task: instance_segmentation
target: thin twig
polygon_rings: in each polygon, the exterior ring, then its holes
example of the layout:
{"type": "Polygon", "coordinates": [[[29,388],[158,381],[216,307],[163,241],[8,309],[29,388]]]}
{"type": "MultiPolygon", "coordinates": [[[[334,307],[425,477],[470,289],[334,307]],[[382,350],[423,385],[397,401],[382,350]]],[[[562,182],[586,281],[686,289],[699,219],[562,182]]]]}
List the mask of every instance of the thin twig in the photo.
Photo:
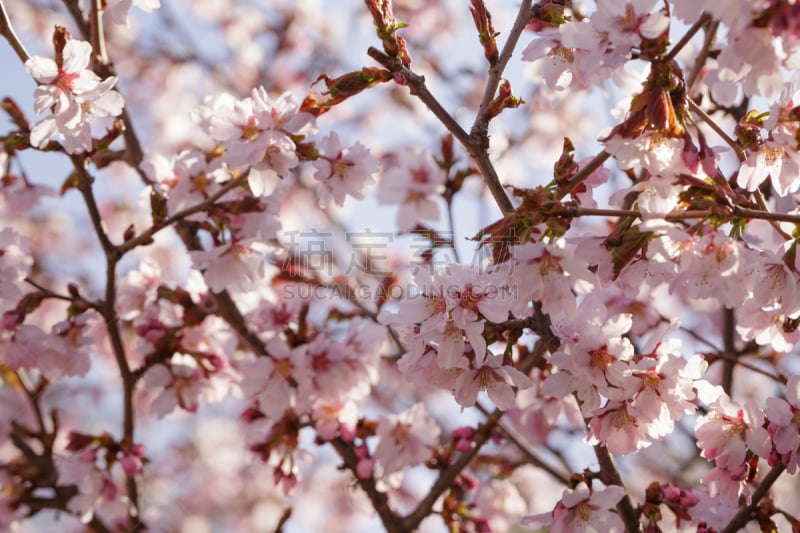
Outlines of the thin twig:
{"type": "MultiPolygon", "coordinates": [[[[571,217],[594,216],[621,217],[632,217],[641,218],[642,214],[638,210],[574,207],[568,207],[562,212],[551,213],[555,216],[567,216],[571,217]]],[[[731,207],[728,213],[731,218],[756,219],[779,221],[800,224],[800,215],[784,213],[776,213],[738,207],[731,207]]],[[[712,209],[707,210],[676,210],[657,217],[669,221],[700,219],[719,214],[712,209]]]]}
{"type": "Polygon", "coordinates": [[[735,338],[735,315],[733,309],[726,308],[722,310],[723,316],[723,332],[724,354],[734,360],[724,360],[722,380],[721,386],[728,396],[732,396],[733,380],[733,374],[735,366],[735,361],[740,354],[736,350],[734,342],[735,338]]]}
{"type": "Polygon", "coordinates": [[[12,26],[5,7],[4,2],[0,0],[0,33],[9,43],[16,54],[23,63],[27,62],[30,56],[19,38],[16,34],[12,26]]]}
{"type": "Polygon", "coordinates": [[[138,235],[118,246],[118,252],[122,255],[137,247],[147,243],[160,231],[167,228],[193,214],[207,210],[212,207],[214,203],[231,190],[242,184],[249,177],[249,171],[248,171],[224,184],[220,189],[203,201],[199,203],[179,211],[170,216],[160,223],[152,226],[138,235]]]}
{"type": "Polygon", "coordinates": [[[78,28],[81,34],[83,40],[91,42],[90,28],[85,18],[79,2],[76,0],[63,0],[64,4],[78,28]]]}
{"type": "MultiPolygon", "coordinates": [[[[92,188],[93,178],[86,169],[86,157],[77,155],[69,155],[79,180],[77,188],[81,194],[87,207],[94,231],[103,249],[106,260],[106,281],[104,301],[99,310],[103,317],[111,346],[120,374],[123,386],[123,441],[129,444],[134,444],[134,397],[136,382],[129,366],[116,312],[117,281],[116,274],[117,263],[121,257],[116,246],[110,240],[105,230],[92,188]]],[[[139,520],[139,503],[137,482],[135,477],[131,476],[127,478],[127,489],[130,502],[128,527],[130,531],[140,531],[144,526],[139,520]]]]}
{"type": "Polygon", "coordinates": [[[490,67],[488,77],[481,102],[471,131],[472,135],[485,134],[489,122],[486,116],[486,112],[497,91],[504,71],[525,28],[530,21],[531,11],[531,0],[522,0],[515,21],[496,63],[490,67]]]}
{"type": "Polygon", "coordinates": [[[611,154],[605,151],[601,151],[572,177],[569,181],[559,187],[557,197],[562,198],[569,194],[581,183],[588,178],[591,174],[605,163],[611,156],[611,154]]]}
{"type": "Polygon", "coordinates": [[[25,277],[23,281],[28,284],[34,287],[42,293],[48,298],[56,299],[72,303],[75,299],[66,295],[59,294],[47,288],[35,281],[29,277],[25,277]]]}
{"type": "Polygon", "coordinates": [[[663,59],[664,62],[672,61],[698,31],[710,21],[711,17],[707,14],[703,14],[687,31],[663,59]]]}
{"type": "Polygon", "coordinates": [[[105,230],[99,208],[92,189],[93,178],[86,169],[86,156],[80,155],[68,154],[76,173],[78,185],[76,187],[81,194],[86,204],[91,221],[104,252],[108,257],[117,256],[116,247],[110,240],[105,230]]]}
{"type": "Polygon", "coordinates": [[[702,47],[689,75],[686,79],[687,94],[691,97],[691,91],[700,75],[708,57],[719,26],[719,21],[715,20],[708,26],[702,47]]]}
{"type": "Polygon", "coordinates": [[[91,24],[91,43],[95,54],[95,58],[104,66],[109,64],[102,19],[102,5],[103,0],[91,0],[90,12],[91,24]]]}
{"type": "MultiPolygon", "coordinates": [[[[566,485],[569,481],[568,476],[560,472],[551,466],[537,455],[516,431],[509,425],[500,421],[498,426],[505,434],[508,439],[527,459],[532,464],[550,474],[553,478],[566,485]]],[[[491,412],[486,407],[479,403],[475,405],[486,417],[491,416],[491,412]]]]}
{"type": "Polygon", "coordinates": [[[414,510],[404,519],[405,531],[415,531],[424,518],[431,514],[434,505],[441,495],[450,488],[457,477],[472,461],[486,443],[490,440],[493,429],[504,413],[498,409],[493,412],[482,425],[473,438],[473,448],[459,456],[451,465],[441,472],[426,496],[422,499],[414,510]]]}
{"type": "MultiPolygon", "coordinates": [[[[503,416],[503,411],[497,409],[489,415],[473,438],[473,448],[459,456],[453,463],[441,472],[426,496],[419,502],[417,506],[404,520],[406,531],[414,531],[425,518],[431,514],[434,505],[439,498],[452,484],[456,478],[471,462],[481,449],[490,439],[494,428],[503,416]]],[[[542,358],[548,350],[549,343],[542,339],[538,342],[526,361],[520,364],[520,370],[526,372],[542,358]]]]}
{"type": "MultiPolygon", "coordinates": [[[[426,86],[424,77],[415,73],[398,62],[384,64],[393,71],[401,74],[408,84],[411,94],[420,99],[463,146],[475,161],[495,201],[503,213],[510,213],[514,208],[501,183],[494,167],[488,155],[488,136],[484,135],[479,138],[468,134],[430,91],[426,86]]],[[[370,55],[378,60],[380,52],[371,47],[370,55]]]]}
{"type": "Polygon", "coordinates": [[[741,162],[745,161],[746,155],[737,142],[732,138],[699,106],[690,98],[686,98],[690,109],[695,113],[715,132],[732,148],[741,162]]]}
{"type": "MultiPolygon", "coordinates": [[[[759,208],[764,212],[769,212],[769,208],[767,206],[762,194],[760,190],[756,189],[753,193],[753,197],[754,197],[759,208]]],[[[770,224],[775,230],[784,240],[788,241],[792,239],[791,235],[787,234],[780,226],[777,220],[769,219],[770,224]]]]}
{"type": "Polygon", "coordinates": [[[777,375],[741,360],[741,358],[750,354],[746,353],[743,353],[737,356],[730,355],[725,352],[719,352],[714,354],[715,357],[724,361],[731,363],[732,365],[741,367],[769,378],[777,382],[786,383],[786,378],[781,375],[777,375]]]}

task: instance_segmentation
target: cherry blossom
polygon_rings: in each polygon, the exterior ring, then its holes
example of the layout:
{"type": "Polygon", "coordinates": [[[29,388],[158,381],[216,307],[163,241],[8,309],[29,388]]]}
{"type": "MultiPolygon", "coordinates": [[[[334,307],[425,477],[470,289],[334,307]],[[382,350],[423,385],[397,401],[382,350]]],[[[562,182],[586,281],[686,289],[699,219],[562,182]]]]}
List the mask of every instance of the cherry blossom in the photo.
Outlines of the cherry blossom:
{"type": "Polygon", "coordinates": [[[381,466],[384,477],[400,471],[405,467],[422,463],[430,457],[433,449],[438,443],[438,439],[441,429],[426,415],[424,404],[418,403],[411,408],[398,414],[388,415],[379,421],[377,434],[378,442],[374,453],[375,461],[381,466]]]}
{"type": "Polygon", "coordinates": [[[26,62],[26,70],[41,85],[36,89],[34,109],[39,115],[51,108],[53,115],[43,119],[34,126],[30,133],[31,145],[43,148],[53,136],[59,136],[65,144],[65,149],[70,153],[80,153],[92,149],[92,139],[90,121],[92,117],[102,117],[117,116],[121,113],[124,104],[123,99],[119,92],[113,90],[118,78],[112,76],[102,80],[88,68],[92,51],[91,45],[84,41],[69,39],[64,46],[60,63],[42,56],[34,56],[26,62]]]}
{"type": "Polygon", "coordinates": [[[766,399],[766,415],[769,421],[768,430],[780,460],[787,468],[790,473],[794,473],[797,469],[800,450],[800,426],[798,426],[798,413],[800,413],[800,396],[798,396],[798,388],[800,384],[800,378],[793,376],[788,379],[786,387],[786,399],[771,397],[766,399]]]}
{"type": "Polygon", "coordinates": [[[303,135],[313,129],[313,117],[305,113],[299,113],[291,95],[284,94],[274,101],[262,86],[252,90],[250,97],[238,100],[229,94],[221,95],[198,111],[202,125],[215,140],[226,143],[225,159],[234,167],[249,167],[248,183],[254,196],[258,197],[271,194],[281,178],[285,177],[299,162],[294,141],[292,135],[303,135]]]}
{"type": "Polygon", "coordinates": [[[455,388],[455,400],[464,407],[469,407],[475,404],[479,390],[485,390],[491,400],[498,409],[506,410],[514,405],[516,389],[525,389],[531,386],[531,381],[527,376],[512,366],[503,364],[503,357],[499,355],[489,355],[482,366],[476,369],[464,370],[459,373],[455,388]]]}
{"type": "Polygon", "coordinates": [[[116,24],[129,25],[129,17],[128,12],[131,6],[135,6],[143,11],[149,13],[160,7],[160,0],[112,0],[106,6],[104,12],[104,18],[116,24]]]}
{"type": "Polygon", "coordinates": [[[440,193],[445,180],[445,173],[435,166],[432,155],[419,150],[408,150],[397,155],[394,161],[385,165],[378,185],[377,196],[379,203],[386,205],[400,204],[397,220],[399,231],[408,231],[414,228],[416,224],[422,221],[437,221],[441,213],[434,196],[440,193]]]}
{"type": "Polygon", "coordinates": [[[743,409],[723,394],[711,406],[709,414],[699,418],[696,425],[697,442],[703,456],[715,462],[718,468],[733,470],[744,464],[748,449],[760,457],[767,457],[771,449],[769,435],[763,426],[764,414],[752,404],[743,409]]]}
{"type": "Polygon", "coordinates": [[[331,198],[338,205],[342,205],[346,196],[349,195],[357,199],[363,199],[368,186],[374,183],[372,176],[377,170],[378,161],[369,152],[364,146],[358,143],[349,148],[342,148],[338,135],[333,132],[322,140],[324,156],[313,164],[316,170],[314,177],[320,182],[319,188],[321,205],[325,206],[331,198]]]}
{"type": "Polygon", "coordinates": [[[0,2],[0,34],[10,60],[0,127],[0,529],[27,531],[429,531],[507,531],[517,526],[558,531],[713,531],[797,528],[798,502],[789,489],[797,476],[800,445],[798,195],[800,26],[796,1],[626,0],[507,2],[370,0],[344,9],[338,2],[276,2],[118,0],[54,9],[48,2],[0,2]],[[384,239],[367,249],[355,235],[384,239]]]}
{"type": "Polygon", "coordinates": [[[591,18],[592,28],[600,34],[607,35],[607,39],[618,49],[614,53],[625,54],[630,48],[640,45],[642,38],[651,39],[658,38],[669,26],[669,17],[662,11],[650,13],[659,3],[655,0],[634,0],[630,1],[610,0],[600,0],[598,4],[598,8],[591,18]]]}
{"type": "Polygon", "coordinates": [[[561,499],[552,512],[538,515],[524,517],[521,521],[523,525],[536,528],[547,526],[554,532],[585,531],[606,532],[619,532],[624,531],[625,527],[620,517],[612,509],[625,493],[623,488],[616,486],[611,486],[592,491],[584,485],[580,485],[574,489],[568,489],[563,492],[561,499]]]}
{"type": "Polygon", "coordinates": [[[9,227],[5,227],[0,233],[0,249],[2,253],[0,257],[0,301],[2,305],[1,309],[5,310],[14,306],[23,294],[23,288],[22,281],[30,271],[33,261],[30,255],[30,241],[19,234],[9,227]]]}
{"type": "Polygon", "coordinates": [[[239,364],[238,369],[242,376],[241,386],[245,395],[257,399],[260,407],[267,416],[281,417],[287,409],[297,408],[302,409],[308,407],[306,399],[297,397],[296,387],[297,377],[292,375],[298,371],[294,369],[306,356],[308,345],[302,345],[292,349],[281,338],[274,338],[266,346],[271,357],[259,357],[239,364]]]}

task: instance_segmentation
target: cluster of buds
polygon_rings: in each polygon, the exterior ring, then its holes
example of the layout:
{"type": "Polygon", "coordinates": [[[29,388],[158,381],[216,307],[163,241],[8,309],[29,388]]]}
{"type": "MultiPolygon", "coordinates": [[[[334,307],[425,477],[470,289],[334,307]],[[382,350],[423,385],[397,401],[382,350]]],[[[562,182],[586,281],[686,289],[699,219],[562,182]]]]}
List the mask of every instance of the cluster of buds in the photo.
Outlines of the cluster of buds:
{"type": "Polygon", "coordinates": [[[377,31],[377,35],[382,41],[384,52],[391,58],[398,58],[406,68],[410,67],[411,63],[411,59],[407,49],[405,39],[401,36],[397,35],[397,30],[406,26],[406,23],[397,23],[394,17],[391,0],[365,0],[366,5],[372,15],[377,31]]]}

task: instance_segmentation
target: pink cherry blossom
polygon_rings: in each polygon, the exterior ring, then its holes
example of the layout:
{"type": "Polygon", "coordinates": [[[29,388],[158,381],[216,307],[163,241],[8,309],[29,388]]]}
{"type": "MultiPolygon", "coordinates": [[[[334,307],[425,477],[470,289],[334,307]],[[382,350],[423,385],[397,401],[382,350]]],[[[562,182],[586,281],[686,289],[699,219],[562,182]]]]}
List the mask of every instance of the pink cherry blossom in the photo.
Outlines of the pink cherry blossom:
{"type": "Polygon", "coordinates": [[[516,389],[525,389],[532,386],[531,380],[524,374],[512,366],[503,364],[503,355],[489,355],[482,366],[474,369],[462,370],[459,374],[455,387],[455,399],[462,407],[470,407],[475,404],[479,391],[485,390],[491,400],[498,409],[506,410],[514,406],[516,389]]]}
{"type": "Polygon", "coordinates": [[[441,431],[439,427],[426,413],[424,404],[418,403],[411,408],[398,414],[387,415],[379,422],[377,435],[378,441],[374,456],[377,463],[382,467],[383,475],[387,476],[400,471],[405,467],[422,463],[430,457],[434,447],[438,444],[438,439],[441,431]]]}
{"type": "Polygon", "coordinates": [[[597,11],[592,15],[591,22],[593,29],[600,34],[607,35],[607,39],[618,49],[615,53],[624,54],[633,47],[640,44],[642,38],[654,39],[667,30],[669,23],[669,18],[663,11],[650,12],[659,5],[657,0],[599,0],[597,11]]]}
{"type": "Polygon", "coordinates": [[[314,177],[319,183],[320,204],[326,206],[331,198],[338,205],[343,205],[345,197],[349,195],[357,199],[363,199],[369,186],[375,183],[372,177],[378,167],[378,160],[370,155],[369,151],[359,142],[348,148],[342,148],[337,133],[333,132],[322,140],[322,150],[323,154],[320,159],[314,162],[315,172],[314,177]]]}
{"type": "Polygon", "coordinates": [[[736,324],[737,333],[746,341],[754,341],[759,345],[769,347],[777,352],[783,353],[791,351],[800,339],[800,332],[792,326],[797,317],[788,316],[777,310],[766,310],[753,299],[748,299],[741,308],[742,313],[748,317],[747,323],[736,324]]]}
{"type": "Polygon", "coordinates": [[[771,397],[766,399],[766,415],[769,422],[768,430],[773,442],[776,451],[780,458],[782,464],[786,466],[789,473],[796,473],[800,459],[800,376],[791,376],[788,380],[786,386],[786,399],[771,397]]]}
{"type": "Polygon", "coordinates": [[[26,62],[26,70],[40,85],[34,92],[35,102],[34,109],[39,115],[51,108],[53,115],[45,118],[34,125],[30,135],[31,145],[43,148],[52,137],[57,136],[63,140],[68,153],[80,153],[90,150],[92,138],[90,126],[91,117],[106,117],[119,115],[124,105],[123,99],[119,92],[112,90],[117,82],[117,77],[111,77],[101,80],[93,71],[88,68],[92,49],[88,42],[71,39],[66,42],[63,51],[63,63],[60,67],[53,60],[40,56],[34,56],[26,62]]]}
{"type": "Polygon", "coordinates": [[[542,301],[542,311],[550,313],[556,310],[570,314],[575,308],[575,300],[573,291],[582,294],[589,292],[594,278],[588,269],[589,265],[579,257],[574,256],[562,243],[551,245],[539,242],[512,247],[514,265],[510,285],[518,291],[518,299],[512,310],[517,314],[524,315],[528,313],[528,301],[542,301]]]}
{"type": "Polygon", "coordinates": [[[234,168],[250,167],[248,182],[254,196],[258,197],[272,194],[280,179],[286,176],[299,162],[294,141],[291,135],[304,135],[312,130],[313,117],[305,113],[299,113],[291,95],[285,94],[273,101],[262,86],[253,90],[250,97],[239,100],[228,94],[223,94],[200,111],[209,133],[214,139],[226,143],[225,159],[234,168]]]}
{"type": "Polygon", "coordinates": [[[115,24],[129,25],[129,17],[128,12],[131,6],[135,6],[145,12],[149,13],[160,7],[160,0],[110,0],[106,6],[104,12],[104,18],[115,24]]]}
{"type": "Polygon", "coordinates": [[[241,387],[246,397],[256,399],[260,408],[267,416],[278,418],[282,416],[287,409],[297,408],[302,410],[308,407],[308,400],[297,396],[297,379],[295,366],[306,357],[307,345],[290,348],[283,339],[273,338],[267,345],[268,357],[260,357],[241,362],[237,367],[242,376],[241,387]]]}
{"type": "Polygon", "coordinates": [[[799,293],[800,109],[795,72],[800,71],[800,3],[784,0],[626,0],[510,2],[371,0],[344,9],[338,2],[196,0],[171,10],[158,0],[75,2],[55,11],[49,2],[0,2],[0,32],[29,74],[29,84],[5,84],[0,139],[0,531],[198,531],[505,531],[524,526],[559,531],[791,529],[800,507],[790,490],[800,463],[799,293]],[[376,255],[352,238],[365,232],[387,238],[376,255]],[[737,515],[748,502],[755,510],[744,525],[737,515]]]}
{"type": "Polygon", "coordinates": [[[536,528],[547,526],[554,533],[568,533],[573,531],[616,532],[625,531],[625,527],[619,515],[611,509],[625,496],[625,489],[618,486],[608,486],[603,489],[591,491],[584,485],[580,485],[574,489],[567,489],[563,492],[562,497],[552,512],[538,515],[524,517],[521,522],[525,526],[536,528]]]}
{"type": "Polygon", "coordinates": [[[0,286],[0,310],[4,311],[14,307],[23,294],[23,280],[30,271],[33,261],[30,255],[30,241],[17,233],[9,226],[0,230],[0,286]]]}
{"type": "Polygon", "coordinates": [[[399,231],[409,231],[422,221],[434,222],[439,219],[440,209],[435,197],[441,192],[445,179],[445,173],[435,165],[431,154],[420,150],[409,149],[397,154],[392,162],[386,164],[378,184],[377,195],[378,202],[383,205],[399,204],[400,208],[397,217],[399,231]]]}
{"type": "Polygon", "coordinates": [[[228,288],[238,288],[242,290],[250,290],[263,280],[264,276],[265,263],[261,254],[270,248],[252,238],[221,245],[209,250],[192,252],[193,261],[198,268],[204,270],[204,279],[212,291],[219,292],[228,288]]]}
{"type": "Polygon", "coordinates": [[[742,304],[746,296],[745,269],[749,252],[736,240],[724,237],[718,233],[712,232],[683,244],[684,253],[680,257],[679,273],[673,279],[670,286],[671,290],[688,298],[697,299],[712,299],[729,308],[736,307],[742,304]]]}
{"type": "Polygon", "coordinates": [[[750,154],[740,168],[737,181],[741,186],[748,190],[753,191],[768,178],[779,195],[786,195],[797,191],[800,186],[800,182],[796,178],[800,170],[800,154],[795,148],[795,142],[793,137],[783,132],[773,132],[770,139],[758,150],[750,154]]]}
{"type": "Polygon", "coordinates": [[[769,435],[763,426],[764,416],[760,409],[749,403],[744,410],[723,394],[710,407],[710,413],[697,419],[696,428],[697,442],[701,450],[701,455],[707,459],[715,461],[717,467],[724,469],[733,470],[744,464],[747,450],[761,457],[767,457],[771,449],[769,435]]]}
{"type": "Polygon", "coordinates": [[[576,71],[575,56],[587,53],[583,51],[566,47],[562,44],[560,31],[554,29],[550,29],[542,33],[541,37],[533,40],[523,51],[522,59],[533,63],[532,71],[529,75],[534,82],[543,79],[549,88],[559,90],[567,89],[575,82],[580,83],[580,71],[576,71]]]}

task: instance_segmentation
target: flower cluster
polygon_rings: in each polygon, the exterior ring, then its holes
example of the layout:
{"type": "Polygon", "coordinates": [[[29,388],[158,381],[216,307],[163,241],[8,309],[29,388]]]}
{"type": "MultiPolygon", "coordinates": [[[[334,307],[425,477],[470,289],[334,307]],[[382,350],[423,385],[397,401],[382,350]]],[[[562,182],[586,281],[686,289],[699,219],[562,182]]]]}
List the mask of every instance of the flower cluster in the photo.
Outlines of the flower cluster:
{"type": "Polygon", "coordinates": [[[800,105],[800,6],[791,0],[624,0],[497,2],[367,0],[360,10],[343,10],[336,2],[202,0],[161,7],[159,0],[109,0],[55,11],[45,2],[0,3],[0,32],[37,86],[1,101],[0,169],[0,530],[347,531],[356,530],[490,532],[526,527],[556,531],[673,531],[800,530],[798,500],[778,481],[797,477],[800,458],[800,384],[796,361],[800,339],[800,105]],[[508,81],[521,58],[527,80],[508,81]],[[75,39],[62,25],[69,14],[75,39]]]}
{"type": "Polygon", "coordinates": [[[34,110],[40,114],[50,110],[52,114],[35,124],[30,133],[30,144],[43,149],[54,136],[61,139],[67,153],[80,153],[92,150],[91,121],[93,117],[113,117],[121,114],[124,104],[121,94],[114,90],[118,78],[112,76],[102,79],[89,68],[93,48],[88,42],[68,38],[56,55],[56,61],[42,56],[33,56],[26,63],[27,72],[40,84],[34,92],[34,110]]]}

